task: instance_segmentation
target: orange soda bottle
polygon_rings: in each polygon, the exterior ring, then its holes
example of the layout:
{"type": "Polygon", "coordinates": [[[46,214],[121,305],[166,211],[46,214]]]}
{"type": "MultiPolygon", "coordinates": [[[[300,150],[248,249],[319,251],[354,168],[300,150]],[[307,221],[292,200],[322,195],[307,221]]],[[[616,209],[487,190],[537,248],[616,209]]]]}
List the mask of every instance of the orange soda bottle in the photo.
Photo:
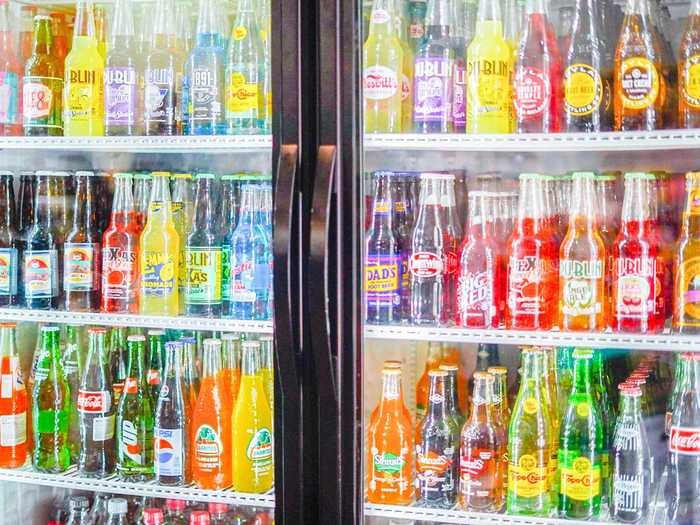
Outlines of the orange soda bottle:
{"type": "Polygon", "coordinates": [[[22,380],[19,358],[15,345],[15,323],[0,323],[0,468],[16,468],[24,465],[27,455],[27,392],[22,380]]]}
{"type": "Polygon", "coordinates": [[[205,339],[203,343],[203,375],[192,419],[193,424],[192,465],[193,477],[198,488],[218,490],[230,486],[232,481],[232,450],[231,446],[232,430],[232,421],[230,415],[232,411],[231,399],[223,380],[221,356],[221,341],[216,339],[205,339]]]}
{"type": "Polygon", "coordinates": [[[673,330],[678,333],[691,334],[700,333],[700,287],[697,287],[697,277],[700,273],[700,172],[691,172],[686,174],[686,187],[687,197],[679,240],[676,250],[675,263],[675,272],[673,316],[673,330]]]}
{"type": "Polygon", "coordinates": [[[605,311],[606,298],[605,279],[605,269],[606,253],[603,241],[598,230],[595,203],[594,185],[595,175],[591,172],[579,172],[573,174],[573,189],[570,210],[569,228],[560,248],[559,275],[560,282],[559,291],[559,325],[562,330],[581,331],[599,331],[604,329],[606,324],[605,311]]]}
{"type": "Polygon", "coordinates": [[[228,391],[231,399],[232,404],[235,404],[240,386],[241,371],[240,366],[240,348],[241,344],[240,335],[233,333],[226,333],[222,335],[222,354],[223,370],[222,372],[224,384],[228,391]]]}
{"type": "Polygon", "coordinates": [[[375,422],[369,426],[367,443],[368,453],[368,483],[367,498],[370,503],[407,505],[411,500],[414,492],[413,483],[413,454],[414,446],[412,421],[406,416],[401,384],[401,371],[397,369],[382,369],[383,386],[378,415],[375,422]]]}
{"type": "Polygon", "coordinates": [[[678,114],[678,127],[682,129],[700,128],[700,2],[693,0],[680,41],[678,69],[678,97],[679,101],[678,114]]]}
{"type": "MultiPolygon", "coordinates": [[[[395,369],[401,371],[402,365],[402,361],[392,360],[386,360],[383,364],[383,369],[395,369]]],[[[376,405],[372,411],[370,417],[370,426],[374,424],[379,414],[380,405],[376,405]]],[[[404,403],[403,407],[404,411],[404,415],[410,420],[410,414],[407,408],[404,403]]],[[[403,389],[401,386],[401,396],[403,399],[403,389]]]]}

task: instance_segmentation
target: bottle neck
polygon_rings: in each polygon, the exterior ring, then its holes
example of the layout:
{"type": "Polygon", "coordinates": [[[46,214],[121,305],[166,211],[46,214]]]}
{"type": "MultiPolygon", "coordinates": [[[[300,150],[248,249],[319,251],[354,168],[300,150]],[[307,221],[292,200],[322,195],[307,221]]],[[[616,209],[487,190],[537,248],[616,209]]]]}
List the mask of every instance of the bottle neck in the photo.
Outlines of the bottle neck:
{"type": "Polygon", "coordinates": [[[396,9],[395,0],[375,0],[370,16],[369,31],[369,36],[373,37],[382,36],[396,36],[398,29],[396,26],[396,9]]]}
{"type": "Polygon", "coordinates": [[[427,417],[433,419],[443,419],[446,415],[445,388],[445,380],[443,376],[432,376],[431,379],[429,391],[429,399],[427,417]]]}
{"type": "Polygon", "coordinates": [[[200,0],[197,25],[197,38],[199,42],[200,36],[209,35],[213,36],[218,33],[218,23],[216,18],[216,14],[213,3],[214,0],[200,0]]]}
{"type": "Polygon", "coordinates": [[[0,176],[0,226],[5,232],[14,233],[16,230],[16,220],[15,201],[12,176],[8,175],[6,176],[0,176]]]}
{"type": "Polygon", "coordinates": [[[52,207],[50,202],[53,198],[54,191],[53,193],[54,186],[52,183],[50,175],[37,176],[37,186],[34,207],[34,225],[41,225],[50,226],[53,222],[53,218],[52,207]]]}
{"type": "Polygon", "coordinates": [[[216,345],[206,345],[205,343],[203,358],[203,377],[216,377],[220,372],[222,368],[220,347],[216,345]]]}
{"type": "Polygon", "coordinates": [[[182,348],[178,345],[174,345],[172,346],[166,346],[165,351],[165,361],[164,374],[167,380],[173,380],[178,381],[182,376],[181,366],[182,360],[182,348]]]}
{"type": "Polygon", "coordinates": [[[95,23],[92,3],[88,0],[78,0],[76,8],[76,15],[74,29],[74,46],[78,47],[80,46],[75,46],[77,38],[81,37],[96,38],[95,23]]]}
{"type": "Polygon", "coordinates": [[[74,206],[73,219],[73,231],[83,230],[92,233],[96,231],[96,210],[94,209],[93,188],[92,178],[89,176],[76,176],[76,185],[74,206]]]}
{"type": "Polygon", "coordinates": [[[239,223],[249,226],[253,226],[256,221],[255,198],[255,193],[253,187],[244,187],[241,202],[241,213],[239,223]]]}
{"type": "Polygon", "coordinates": [[[387,176],[381,176],[377,179],[376,186],[375,196],[373,204],[371,228],[375,233],[386,230],[391,231],[392,227],[392,214],[393,202],[391,185],[387,176]]]}
{"type": "Polygon", "coordinates": [[[380,403],[380,412],[398,413],[399,406],[399,402],[401,398],[401,378],[400,374],[390,373],[385,373],[383,376],[382,393],[380,403]]]}
{"type": "Polygon", "coordinates": [[[591,229],[595,228],[596,218],[596,208],[594,204],[594,180],[592,175],[589,177],[575,177],[573,180],[572,194],[570,206],[570,213],[569,228],[580,229],[582,228],[591,229]]]}
{"type": "Polygon", "coordinates": [[[546,14],[546,10],[545,5],[543,0],[526,0],[526,14],[531,15],[535,14],[544,15],[546,14]]]}
{"type": "Polygon", "coordinates": [[[456,413],[458,410],[459,403],[458,405],[456,382],[456,375],[454,371],[450,371],[447,376],[445,380],[446,402],[446,411],[449,413],[456,413]]]}
{"type": "Polygon", "coordinates": [[[636,222],[643,222],[650,219],[649,198],[649,194],[646,180],[641,177],[626,178],[622,212],[622,219],[623,223],[636,222]]]}
{"type": "Polygon", "coordinates": [[[544,211],[544,195],[542,183],[540,179],[529,178],[520,181],[520,195],[518,211],[518,226],[521,230],[529,230],[538,231],[543,227],[544,211]]]}
{"type": "Polygon", "coordinates": [[[253,347],[245,345],[242,350],[241,367],[241,371],[242,375],[252,376],[256,376],[258,372],[259,368],[259,361],[257,349],[253,347]]]}
{"type": "Polygon", "coordinates": [[[583,358],[575,358],[574,363],[575,392],[579,394],[591,394],[591,357],[585,357],[583,358]]]}
{"type": "Polygon", "coordinates": [[[34,27],[33,55],[51,55],[53,45],[53,41],[51,23],[51,19],[48,17],[36,17],[34,27]]]}
{"type": "Polygon", "coordinates": [[[212,192],[211,183],[212,179],[206,178],[199,178],[197,181],[196,204],[195,229],[200,230],[214,230],[216,222],[215,217],[216,211],[214,205],[214,199],[211,198],[212,192]]]}
{"type": "Polygon", "coordinates": [[[483,378],[475,378],[472,402],[472,412],[471,416],[472,422],[491,422],[492,418],[493,401],[492,398],[492,386],[489,379],[483,378]]]}
{"type": "Polygon", "coordinates": [[[501,15],[500,2],[489,0],[479,0],[478,9],[478,22],[501,22],[501,15]]]}
{"type": "Polygon", "coordinates": [[[133,12],[130,0],[116,0],[116,3],[112,25],[112,41],[113,49],[118,49],[118,46],[123,46],[126,44],[133,44],[134,32],[133,12]]]}
{"type": "Polygon", "coordinates": [[[134,342],[130,341],[127,343],[128,353],[128,366],[127,377],[132,378],[137,378],[143,380],[145,379],[144,368],[144,344],[142,341],[134,342]]]}
{"type": "Polygon", "coordinates": [[[169,181],[167,176],[155,176],[152,184],[148,215],[149,221],[158,216],[162,221],[166,222],[170,220],[172,216],[172,204],[170,194],[169,181]]]}
{"type": "Polygon", "coordinates": [[[9,327],[0,327],[0,357],[11,357],[15,355],[14,340],[14,336],[13,329],[9,327]]]}
{"type": "Polygon", "coordinates": [[[622,394],[620,397],[620,404],[619,417],[642,421],[641,404],[641,395],[628,395],[622,394]]]}
{"type": "Polygon", "coordinates": [[[470,237],[483,238],[488,237],[488,220],[493,217],[493,210],[489,208],[492,201],[484,192],[475,191],[469,195],[467,225],[470,237]]]}
{"type": "Polygon", "coordinates": [[[134,212],[134,204],[131,185],[131,179],[125,178],[117,177],[112,209],[111,218],[113,226],[125,226],[130,223],[134,212]]]}
{"type": "Polygon", "coordinates": [[[626,10],[626,15],[640,15],[642,18],[649,19],[650,13],[648,4],[646,0],[628,0],[626,10]]]}

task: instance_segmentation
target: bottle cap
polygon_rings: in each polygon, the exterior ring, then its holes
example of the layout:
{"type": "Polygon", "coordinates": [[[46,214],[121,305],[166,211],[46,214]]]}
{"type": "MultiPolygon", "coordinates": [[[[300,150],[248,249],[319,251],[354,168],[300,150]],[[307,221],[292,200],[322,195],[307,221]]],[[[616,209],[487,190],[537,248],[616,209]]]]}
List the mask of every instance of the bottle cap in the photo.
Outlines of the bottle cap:
{"type": "Polygon", "coordinates": [[[393,360],[388,360],[384,361],[383,366],[386,369],[401,369],[402,365],[401,361],[393,360]]]}
{"type": "Polygon", "coordinates": [[[135,335],[129,335],[127,338],[127,342],[138,342],[145,341],[145,337],[143,335],[137,334],[133,334],[135,335]]]}
{"type": "Polygon", "coordinates": [[[122,498],[111,498],[108,502],[108,512],[111,514],[126,514],[128,511],[128,504],[126,499],[122,498]]]}
{"type": "Polygon", "coordinates": [[[540,179],[541,175],[537,173],[521,173],[519,176],[519,180],[522,181],[527,180],[531,180],[540,179]]]}
{"type": "Polygon", "coordinates": [[[455,178],[454,174],[441,172],[425,172],[420,174],[420,178],[428,180],[454,180],[455,178]]]}
{"type": "Polygon", "coordinates": [[[260,345],[259,345],[258,341],[244,341],[242,344],[242,348],[247,348],[251,349],[258,350],[260,345]]]}
{"type": "Polygon", "coordinates": [[[76,177],[93,176],[95,175],[94,172],[90,171],[76,171],[75,174],[76,177]]]}
{"type": "Polygon", "coordinates": [[[133,174],[133,178],[139,180],[148,180],[152,178],[151,174],[147,172],[137,172],[133,174]]]}
{"type": "Polygon", "coordinates": [[[190,525],[209,525],[210,521],[210,514],[206,511],[193,511],[190,515],[190,525]]]}
{"type": "Polygon", "coordinates": [[[223,334],[222,333],[221,339],[226,341],[235,340],[237,341],[240,340],[240,335],[236,333],[228,332],[223,334]]]}
{"type": "MultiPolygon", "coordinates": [[[[175,173],[171,175],[173,179],[192,179],[192,174],[190,173],[175,173]]],[[[156,173],[156,172],[155,171],[153,174],[155,177],[156,173]]],[[[157,172],[157,173],[161,173],[159,172],[157,172]]]]}
{"type": "Polygon", "coordinates": [[[165,335],[165,331],[161,329],[149,329],[148,331],[148,335],[151,336],[161,336],[165,335]]]}
{"type": "Polygon", "coordinates": [[[55,332],[59,331],[59,327],[54,325],[49,325],[51,326],[46,326],[42,327],[42,332],[55,332]]]}
{"type": "Polygon", "coordinates": [[[505,367],[499,366],[495,366],[491,367],[488,367],[487,372],[493,375],[507,375],[508,371],[509,370],[505,367]]]}
{"type": "Polygon", "coordinates": [[[69,499],[69,508],[71,511],[78,510],[87,510],[89,507],[89,500],[84,496],[74,496],[69,499]]]}
{"type": "Polygon", "coordinates": [[[196,344],[196,340],[194,337],[188,336],[183,336],[178,340],[184,344],[196,344]]]}
{"type": "Polygon", "coordinates": [[[2,322],[1,324],[0,322],[0,327],[5,328],[16,328],[17,323],[15,322],[2,322]]]}
{"type": "Polygon", "coordinates": [[[490,373],[482,371],[476,371],[478,372],[474,372],[473,377],[476,379],[488,380],[492,380],[495,378],[490,373]]]}
{"type": "Polygon", "coordinates": [[[54,171],[56,172],[52,172],[53,177],[54,176],[61,177],[69,177],[71,174],[69,172],[65,171],[54,171]]]}
{"type": "Polygon", "coordinates": [[[458,370],[458,366],[454,364],[441,364],[438,369],[447,372],[456,371],[458,370]]]}
{"type": "Polygon", "coordinates": [[[10,177],[14,176],[14,173],[12,171],[4,170],[0,170],[0,176],[10,176],[10,177]]]}
{"type": "Polygon", "coordinates": [[[580,179],[592,179],[596,176],[594,172],[575,172],[571,175],[573,180],[580,179]]]}
{"type": "Polygon", "coordinates": [[[88,329],[88,333],[106,333],[107,331],[108,330],[104,327],[91,327],[89,328],[88,329]]]}
{"type": "Polygon", "coordinates": [[[155,171],[151,173],[152,177],[170,177],[170,172],[164,171],[155,171]]]}
{"type": "Polygon", "coordinates": [[[118,178],[122,178],[129,179],[133,178],[133,177],[132,173],[126,172],[119,172],[114,174],[114,177],[118,178]]]}
{"type": "Polygon", "coordinates": [[[144,525],[159,525],[163,523],[164,519],[163,511],[158,508],[148,508],[144,510],[143,519],[144,525]]]}
{"type": "Polygon", "coordinates": [[[443,370],[431,370],[427,373],[429,377],[447,377],[447,373],[443,370]]]}
{"type": "Polygon", "coordinates": [[[209,503],[208,506],[208,511],[213,514],[220,514],[228,512],[229,509],[228,504],[222,503],[209,503]]]}
{"type": "Polygon", "coordinates": [[[625,180],[627,180],[637,178],[646,178],[647,173],[641,172],[626,172],[624,176],[625,180]]]}
{"type": "Polygon", "coordinates": [[[203,340],[203,346],[221,346],[221,340],[213,338],[208,338],[203,340]]]}
{"type": "Polygon", "coordinates": [[[50,176],[54,174],[54,172],[45,170],[38,170],[40,171],[36,171],[35,174],[38,177],[43,177],[50,176]]]}
{"type": "Polygon", "coordinates": [[[216,178],[215,174],[211,173],[198,173],[195,178],[198,179],[214,179],[216,178]]]}
{"type": "Polygon", "coordinates": [[[166,509],[177,511],[181,511],[185,509],[186,505],[184,500],[172,499],[166,499],[165,505],[166,504],[166,509]]]}

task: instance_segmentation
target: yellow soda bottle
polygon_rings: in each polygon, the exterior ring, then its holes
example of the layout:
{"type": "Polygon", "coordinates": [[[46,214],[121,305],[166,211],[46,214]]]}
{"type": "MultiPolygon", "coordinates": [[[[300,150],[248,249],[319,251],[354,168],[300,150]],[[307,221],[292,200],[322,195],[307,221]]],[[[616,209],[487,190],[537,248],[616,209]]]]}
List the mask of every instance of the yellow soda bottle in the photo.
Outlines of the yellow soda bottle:
{"type": "Polygon", "coordinates": [[[273,351],[273,338],[270,336],[263,336],[259,338],[260,350],[260,375],[263,381],[263,384],[271,412],[274,412],[274,374],[273,351]]]}
{"type": "Polygon", "coordinates": [[[262,378],[259,372],[259,343],[255,341],[247,341],[242,344],[241,377],[240,388],[233,412],[233,486],[236,491],[251,493],[263,493],[272,489],[274,480],[272,418],[262,378]]]}
{"type": "Polygon", "coordinates": [[[481,134],[496,133],[509,133],[511,129],[511,74],[513,63],[512,48],[505,39],[500,10],[500,2],[492,0],[480,0],[475,35],[467,50],[467,133],[481,134]]]}
{"type": "Polygon", "coordinates": [[[96,36],[92,5],[89,0],[78,0],[77,6],[72,48],[65,60],[65,78],[63,96],[64,136],[104,136],[104,87],[103,83],[104,73],[104,59],[98,50],[98,42],[96,36]]]}
{"type": "Polygon", "coordinates": [[[403,132],[413,132],[413,91],[414,53],[408,41],[408,37],[406,25],[406,10],[409,3],[408,0],[399,0],[401,9],[397,11],[397,21],[398,35],[403,53],[403,60],[401,77],[401,103],[402,123],[401,127],[403,132]]]}
{"type": "Polygon", "coordinates": [[[402,117],[402,86],[404,57],[401,42],[398,34],[397,19],[398,13],[396,0],[374,0],[370,21],[368,37],[363,48],[363,86],[364,108],[364,128],[366,133],[375,133],[400,132],[403,126],[402,117]]]}
{"type": "Polygon", "coordinates": [[[181,242],[173,221],[169,184],[170,172],[152,172],[153,181],[146,223],[140,239],[139,266],[141,270],[140,299],[140,313],[150,315],[165,315],[174,316],[178,315],[179,295],[177,280],[179,265],[179,251],[181,242]]]}

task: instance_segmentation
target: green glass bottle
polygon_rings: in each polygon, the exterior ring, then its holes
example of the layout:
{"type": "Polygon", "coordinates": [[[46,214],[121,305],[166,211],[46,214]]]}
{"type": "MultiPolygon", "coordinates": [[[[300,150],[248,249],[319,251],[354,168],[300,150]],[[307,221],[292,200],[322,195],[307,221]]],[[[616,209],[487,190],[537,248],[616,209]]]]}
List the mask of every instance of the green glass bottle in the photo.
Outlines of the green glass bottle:
{"type": "Polygon", "coordinates": [[[69,415],[69,445],[71,452],[71,462],[77,463],[80,450],[80,426],[77,405],[78,392],[82,375],[84,361],[83,348],[81,338],[81,334],[84,328],[79,326],[69,325],[66,328],[65,346],[62,358],[62,363],[65,379],[69,387],[71,401],[69,415]]]}
{"type": "Polygon", "coordinates": [[[574,384],[572,355],[573,347],[558,347],[556,356],[558,376],[557,387],[557,394],[559,410],[559,416],[560,422],[565,417],[568,400],[574,384]]]}
{"type": "Polygon", "coordinates": [[[160,393],[164,364],[164,347],[165,331],[157,329],[148,330],[148,347],[147,370],[147,381],[150,399],[152,404],[154,405],[160,393]]]}
{"type": "Polygon", "coordinates": [[[152,478],[154,473],[153,440],[154,412],[144,369],[145,337],[141,335],[130,335],[127,340],[128,364],[125,386],[118,407],[116,424],[117,446],[117,471],[121,479],[128,481],[139,481],[152,478]]]}
{"type": "Polygon", "coordinates": [[[574,388],[569,396],[566,414],[562,426],[559,449],[560,490],[559,495],[559,512],[562,517],[574,519],[596,519],[600,513],[603,488],[601,457],[604,447],[604,436],[603,423],[598,403],[593,392],[591,377],[591,365],[594,354],[593,350],[577,348],[573,351],[574,367],[574,388]]]}
{"type": "Polygon", "coordinates": [[[612,437],[614,432],[616,416],[614,405],[612,398],[612,386],[609,381],[609,374],[606,372],[607,368],[603,350],[598,349],[593,351],[593,356],[591,364],[591,382],[594,396],[598,404],[603,429],[603,448],[601,451],[602,501],[607,503],[610,472],[610,464],[609,453],[612,442],[612,437]]]}

